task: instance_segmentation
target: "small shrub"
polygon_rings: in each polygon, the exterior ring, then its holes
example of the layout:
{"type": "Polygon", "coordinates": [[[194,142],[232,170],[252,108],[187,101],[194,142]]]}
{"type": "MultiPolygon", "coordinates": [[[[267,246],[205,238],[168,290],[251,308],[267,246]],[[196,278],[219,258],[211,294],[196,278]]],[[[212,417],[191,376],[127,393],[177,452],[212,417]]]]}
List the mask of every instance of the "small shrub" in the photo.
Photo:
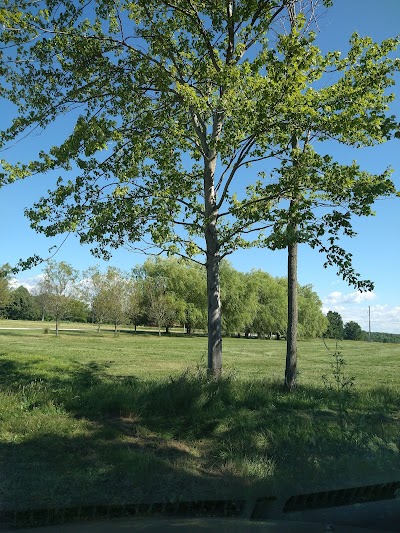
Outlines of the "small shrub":
{"type": "MultiPolygon", "coordinates": [[[[339,349],[338,341],[336,343],[335,350],[332,354],[334,360],[331,366],[331,376],[323,375],[322,378],[325,386],[330,390],[335,391],[338,395],[338,399],[343,397],[343,395],[351,391],[354,386],[355,377],[345,373],[345,369],[346,363],[344,357],[339,349]]],[[[329,349],[329,348],[325,345],[329,351],[329,349]]]]}
{"type": "MultiPolygon", "coordinates": [[[[348,409],[350,401],[350,394],[354,387],[355,377],[348,375],[345,371],[346,362],[342,353],[339,348],[338,340],[336,343],[335,349],[332,355],[334,360],[331,364],[331,376],[323,375],[322,379],[326,388],[334,393],[337,410],[339,418],[339,423],[341,435],[343,440],[349,437],[347,429],[348,423],[348,409]]],[[[326,344],[325,345],[329,351],[329,349],[326,344]]]]}

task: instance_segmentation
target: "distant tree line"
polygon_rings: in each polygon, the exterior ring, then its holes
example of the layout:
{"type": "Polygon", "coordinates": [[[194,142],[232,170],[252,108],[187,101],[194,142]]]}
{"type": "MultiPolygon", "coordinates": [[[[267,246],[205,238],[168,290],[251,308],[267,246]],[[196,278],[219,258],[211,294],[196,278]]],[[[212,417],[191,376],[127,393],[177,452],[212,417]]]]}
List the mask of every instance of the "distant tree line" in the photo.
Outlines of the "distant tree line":
{"type": "MultiPolygon", "coordinates": [[[[392,343],[400,343],[400,334],[387,333],[383,332],[371,332],[370,336],[370,340],[373,342],[392,343]]],[[[368,332],[363,331],[364,335],[368,340],[368,332]]]]}
{"type": "Polygon", "coordinates": [[[324,337],[340,340],[344,339],[347,340],[370,340],[371,342],[400,343],[400,334],[396,334],[380,332],[371,332],[371,333],[364,331],[358,323],[354,321],[350,321],[344,324],[341,316],[338,312],[328,311],[326,319],[328,323],[324,337]]]}
{"type": "MultiPolygon", "coordinates": [[[[32,293],[22,286],[11,289],[7,266],[3,267],[0,283],[0,310],[3,317],[11,319],[56,321],[56,331],[60,320],[97,323],[99,332],[103,324],[113,324],[115,331],[123,324],[156,326],[160,334],[174,326],[182,326],[187,334],[207,330],[206,278],[203,266],[175,258],[157,258],[148,260],[128,273],[111,266],[104,273],[94,266],[80,274],[66,262],[49,262],[43,272],[42,279],[32,293]]],[[[223,334],[228,335],[244,335],[279,339],[285,336],[287,325],[287,279],[276,278],[260,270],[253,270],[249,273],[238,272],[229,262],[224,261],[221,266],[221,288],[223,296],[223,334]]],[[[322,336],[327,328],[327,321],[321,310],[321,301],[310,285],[299,286],[299,336],[306,338],[322,336]]]]}
{"type": "MultiPolygon", "coordinates": [[[[0,317],[15,320],[39,320],[55,322],[57,331],[59,321],[88,322],[97,324],[99,332],[103,324],[112,324],[116,332],[120,325],[132,324],[135,328],[139,325],[157,327],[160,334],[174,326],[181,326],[187,334],[206,331],[207,325],[206,277],[202,266],[176,258],[157,258],[148,260],[128,273],[111,266],[103,273],[96,266],[80,273],[66,262],[49,262],[45,268],[40,282],[31,292],[23,286],[11,288],[11,269],[7,264],[0,267],[0,317]]],[[[228,335],[239,335],[281,339],[285,336],[287,327],[287,278],[274,277],[261,270],[253,270],[249,273],[238,272],[227,260],[221,264],[221,288],[223,296],[223,334],[228,335]]],[[[400,334],[363,331],[360,325],[353,320],[345,323],[338,312],[328,311],[326,318],[321,311],[321,301],[310,285],[299,286],[299,337],[306,338],[323,337],[341,340],[369,340],[373,342],[400,343],[400,334]]]]}
{"type": "MultiPolygon", "coordinates": [[[[84,322],[96,323],[100,332],[102,324],[113,324],[115,331],[123,324],[154,326],[168,333],[171,327],[180,325],[189,334],[207,330],[206,278],[202,266],[173,258],[157,258],[148,260],[128,273],[111,266],[103,273],[96,267],[92,267],[80,275],[72,266],[64,262],[49,262],[44,270],[42,279],[32,292],[22,286],[10,288],[11,270],[7,264],[0,267],[0,316],[11,320],[32,320],[55,321],[57,334],[59,321],[84,322]]],[[[221,288],[223,296],[223,334],[228,335],[256,336],[260,338],[281,338],[285,336],[287,327],[287,278],[276,278],[260,270],[253,270],[249,273],[238,272],[227,260],[221,264],[221,288]]],[[[323,337],[341,340],[369,340],[373,342],[400,343],[400,334],[363,331],[360,325],[353,320],[344,324],[340,313],[330,311],[324,316],[321,310],[321,301],[310,285],[299,286],[299,336],[303,338],[323,337]]]]}

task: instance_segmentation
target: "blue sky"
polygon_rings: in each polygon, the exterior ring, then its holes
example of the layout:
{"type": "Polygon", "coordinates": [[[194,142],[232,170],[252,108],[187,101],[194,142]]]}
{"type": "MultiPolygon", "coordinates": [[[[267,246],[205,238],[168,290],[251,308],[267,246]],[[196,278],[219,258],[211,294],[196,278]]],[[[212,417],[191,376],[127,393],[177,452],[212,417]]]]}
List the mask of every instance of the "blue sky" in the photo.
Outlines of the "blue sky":
{"type": "MultiPolygon", "coordinates": [[[[354,220],[354,226],[358,232],[358,236],[344,243],[346,249],[353,253],[355,266],[361,277],[373,280],[376,288],[373,293],[358,293],[337,276],[334,268],[324,269],[322,256],[305,245],[300,245],[299,266],[299,283],[312,284],[323,302],[324,310],[338,310],[345,321],[356,320],[366,330],[368,326],[368,306],[371,306],[372,331],[400,332],[400,285],[398,279],[398,266],[400,262],[400,248],[398,244],[398,234],[400,227],[400,199],[377,201],[375,208],[376,217],[354,220]]],[[[327,10],[319,19],[320,34],[317,42],[323,50],[346,50],[351,33],[356,30],[362,35],[369,35],[377,41],[400,34],[400,0],[382,0],[378,5],[376,0],[334,0],[334,7],[327,10]]],[[[0,264],[7,262],[14,264],[21,258],[34,254],[45,255],[50,247],[61,243],[62,237],[50,240],[33,232],[23,214],[24,208],[28,207],[54,184],[53,176],[39,176],[0,189],[0,235],[1,249],[0,264]]],[[[381,172],[388,166],[394,167],[393,179],[400,190],[400,141],[396,140],[377,147],[360,149],[329,147],[333,156],[343,163],[348,163],[355,159],[366,171],[381,172]]],[[[260,268],[276,276],[286,276],[286,252],[252,249],[233,253],[229,258],[235,268],[244,271],[260,268]]],[[[60,121],[44,133],[34,135],[1,153],[0,157],[13,161],[27,161],[35,157],[39,150],[45,149],[62,140],[69,128],[67,123],[60,121]]],[[[76,238],[70,235],[54,259],[68,261],[81,271],[94,263],[106,268],[106,263],[99,261],[90,254],[89,248],[80,246],[76,238]]],[[[145,256],[124,250],[115,251],[110,264],[129,270],[135,265],[144,261],[145,256]]],[[[42,268],[38,267],[17,276],[18,280],[29,286],[34,285],[42,268]]],[[[7,125],[14,111],[2,102],[1,129],[7,125]]],[[[399,99],[393,106],[393,111],[400,117],[400,78],[395,90],[399,99]]]]}

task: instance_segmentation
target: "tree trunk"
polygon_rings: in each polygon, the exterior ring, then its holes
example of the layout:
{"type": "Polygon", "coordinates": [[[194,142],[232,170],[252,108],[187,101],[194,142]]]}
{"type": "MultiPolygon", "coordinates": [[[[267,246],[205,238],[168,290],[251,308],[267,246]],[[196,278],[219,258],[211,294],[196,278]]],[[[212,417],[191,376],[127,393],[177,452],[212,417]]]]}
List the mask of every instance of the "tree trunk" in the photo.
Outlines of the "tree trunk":
{"type": "Polygon", "coordinates": [[[219,273],[220,267],[220,261],[218,256],[209,254],[207,262],[207,286],[208,308],[208,372],[214,376],[220,376],[222,367],[222,344],[221,321],[220,283],[220,277],[219,273]]]}
{"type": "Polygon", "coordinates": [[[298,246],[296,242],[288,245],[288,317],[287,340],[286,366],[285,373],[285,389],[289,391],[296,385],[297,371],[297,335],[298,313],[297,290],[297,262],[298,246]]]}
{"type": "MultiPolygon", "coordinates": [[[[204,158],[204,204],[205,226],[205,235],[207,258],[206,262],[207,276],[208,323],[208,371],[210,375],[217,377],[221,374],[222,364],[222,336],[221,313],[220,288],[220,258],[217,225],[218,213],[214,180],[217,159],[217,155],[214,148],[210,148],[204,158]]],[[[222,126],[222,117],[217,114],[214,118],[213,131],[213,138],[217,139],[222,126]]]]}
{"type": "Polygon", "coordinates": [[[158,326],[158,336],[161,337],[161,328],[162,327],[158,326]]]}
{"type": "Polygon", "coordinates": [[[60,335],[59,334],[59,324],[58,317],[56,317],[56,336],[60,335]]]}
{"type": "Polygon", "coordinates": [[[117,333],[117,322],[115,322],[114,327],[114,335],[118,334],[117,333]]]}
{"type": "MultiPolygon", "coordinates": [[[[224,119],[224,112],[222,108],[214,112],[211,137],[213,143],[209,143],[206,124],[192,109],[192,123],[197,135],[203,151],[204,172],[203,176],[204,198],[204,234],[206,246],[207,291],[208,309],[208,373],[213,376],[220,376],[222,366],[222,336],[220,290],[220,255],[217,226],[218,214],[218,208],[215,187],[215,174],[218,155],[215,146],[220,137],[224,119]]],[[[219,93],[223,94],[222,86],[219,93]]]]}
{"type": "MultiPolygon", "coordinates": [[[[287,391],[291,391],[296,384],[297,376],[297,341],[298,319],[298,297],[297,273],[298,251],[298,235],[297,237],[298,226],[296,220],[297,195],[295,193],[290,202],[288,232],[289,239],[288,244],[288,279],[288,318],[286,344],[287,346],[286,357],[285,380],[284,386],[287,391]]],[[[294,150],[298,149],[298,138],[294,134],[291,141],[292,149],[294,150]]],[[[295,11],[291,4],[289,11],[291,24],[293,29],[295,11]]],[[[292,162],[294,168],[298,167],[298,161],[294,158],[292,162]]],[[[298,185],[296,173],[294,176],[294,185],[298,185]]]]}

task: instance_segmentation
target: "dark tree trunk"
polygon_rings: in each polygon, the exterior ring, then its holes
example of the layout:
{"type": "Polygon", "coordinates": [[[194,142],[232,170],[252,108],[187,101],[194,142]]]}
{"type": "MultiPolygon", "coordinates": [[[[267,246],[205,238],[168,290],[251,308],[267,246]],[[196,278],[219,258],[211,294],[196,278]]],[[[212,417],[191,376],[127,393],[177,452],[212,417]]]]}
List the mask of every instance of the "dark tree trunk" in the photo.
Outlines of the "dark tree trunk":
{"type": "Polygon", "coordinates": [[[285,376],[285,389],[289,391],[296,385],[297,373],[297,336],[298,314],[297,289],[297,252],[298,246],[296,242],[288,246],[288,318],[287,341],[286,363],[285,376]]]}
{"type": "MultiPolygon", "coordinates": [[[[290,391],[295,387],[297,378],[297,342],[298,320],[298,296],[297,273],[298,251],[298,227],[296,219],[297,197],[295,193],[290,202],[289,211],[288,238],[288,276],[287,280],[288,286],[288,318],[286,344],[287,346],[286,357],[285,380],[284,385],[286,390],[290,391]]],[[[292,149],[294,150],[298,149],[298,138],[294,134],[291,141],[292,149]]],[[[292,7],[289,12],[292,27],[293,27],[295,14],[292,7]]],[[[295,170],[298,165],[298,161],[293,159],[293,166],[295,170]]],[[[296,174],[293,175],[294,185],[298,185],[296,174]]]]}

